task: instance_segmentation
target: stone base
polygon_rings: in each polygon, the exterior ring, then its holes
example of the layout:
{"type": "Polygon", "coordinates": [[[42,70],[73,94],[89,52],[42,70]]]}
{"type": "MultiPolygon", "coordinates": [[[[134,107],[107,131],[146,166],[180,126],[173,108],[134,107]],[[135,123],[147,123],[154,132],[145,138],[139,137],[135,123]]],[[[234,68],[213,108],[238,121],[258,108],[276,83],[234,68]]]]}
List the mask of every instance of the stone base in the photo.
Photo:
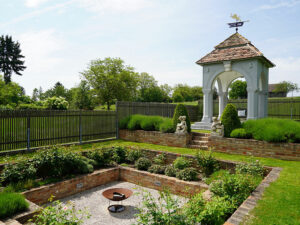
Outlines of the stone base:
{"type": "Polygon", "coordinates": [[[191,129],[200,130],[211,130],[211,127],[212,123],[202,122],[195,122],[195,123],[191,125],[191,129]]]}

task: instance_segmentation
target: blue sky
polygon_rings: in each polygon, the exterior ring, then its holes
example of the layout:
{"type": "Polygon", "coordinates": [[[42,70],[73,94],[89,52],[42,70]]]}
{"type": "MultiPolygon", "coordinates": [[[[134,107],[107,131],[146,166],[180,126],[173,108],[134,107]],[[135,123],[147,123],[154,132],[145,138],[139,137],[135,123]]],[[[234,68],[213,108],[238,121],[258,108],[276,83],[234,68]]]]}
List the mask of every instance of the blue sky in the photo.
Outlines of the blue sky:
{"type": "Polygon", "coordinates": [[[202,85],[202,68],[194,63],[210,51],[219,43],[233,33],[235,29],[229,29],[226,23],[232,21],[229,14],[236,13],[241,16],[242,20],[251,20],[240,29],[240,33],[251,41],[268,58],[276,64],[276,68],[270,69],[270,83],[288,80],[300,84],[300,0],[255,0],[249,1],[241,0],[76,0],[0,0],[0,26],[1,34],[8,34],[20,42],[27,68],[21,77],[14,75],[12,79],[25,87],[27,94],[31,95],[33,88],[41,86],[45,90],[59,81],[69,88],[80,82],[80,72],[85,69],[90,60],[108,57],[120,57],[128,64],[136,68],[137,72],[148,72],[156,78],[160,84],[167,83],[171,85],[179,83],[185,83],[189,85],[202,85]]]}

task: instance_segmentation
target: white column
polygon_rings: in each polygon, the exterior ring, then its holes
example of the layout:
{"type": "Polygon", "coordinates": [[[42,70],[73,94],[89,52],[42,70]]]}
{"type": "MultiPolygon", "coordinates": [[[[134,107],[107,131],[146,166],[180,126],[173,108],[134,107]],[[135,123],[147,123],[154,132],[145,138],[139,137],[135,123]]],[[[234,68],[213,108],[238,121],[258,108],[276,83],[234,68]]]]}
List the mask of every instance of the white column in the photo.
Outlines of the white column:
{"type": "Polygon", "coordinates": [[[203,109],[203,117],[201,122],[207,123],[211,123],[212,122],[213,110],[213,91],[210,89],[203,89],[204,97],[203,95],[204,100],[203,109]]]}
{"type": "Polygon", "coordinates": [[[262,118],[267,117],[267,110],[268,92],[263,90],[262,91],[258,91],[258,118],[262,118]]]}
{"type": "Polygon", "coordinates": [[[248,87],[247,89],[248,95],[247,113],[247,119],[257,119],[258,117],[258,90],[255,88],[248,87]]]}
{"type": "Polygon", "coordinates": [[[219,101],[219,112],[218,119],[220,119],[225,107],[226,107],[227,103],[227,92],[220,92],[218,93],[219,101]]]}

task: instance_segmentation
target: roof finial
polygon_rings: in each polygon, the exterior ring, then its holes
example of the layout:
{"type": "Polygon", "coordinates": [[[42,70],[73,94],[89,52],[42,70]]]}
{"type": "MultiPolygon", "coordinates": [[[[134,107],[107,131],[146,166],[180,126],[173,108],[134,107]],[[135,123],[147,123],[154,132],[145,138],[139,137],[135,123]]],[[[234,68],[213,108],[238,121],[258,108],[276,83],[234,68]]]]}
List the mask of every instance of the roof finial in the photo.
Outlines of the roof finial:
{"type": "Polygon", "coordinates": [[[236,14],[231,14],[231,18],[236,20],[236,22],[232,23],[228,23],[229,27],[230,28],[231,28],[235,27],[236,29],[236,34],[238,31],[238,27],[239,27],[243,26],[244,22],[249,22],[249,20],[245,21],[241,21],[240,17],[236,14]]]}

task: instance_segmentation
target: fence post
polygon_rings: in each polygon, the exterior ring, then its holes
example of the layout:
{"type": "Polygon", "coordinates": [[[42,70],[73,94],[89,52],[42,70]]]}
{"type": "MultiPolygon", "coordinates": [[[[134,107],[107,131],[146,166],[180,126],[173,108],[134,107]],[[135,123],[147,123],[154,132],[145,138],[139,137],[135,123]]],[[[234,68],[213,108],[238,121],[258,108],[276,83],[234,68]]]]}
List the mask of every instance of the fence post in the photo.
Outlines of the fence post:
{"type": "Polygon", "coordinates": [[[27,112],[27,149],[29,152],[30,148],[30,116],[27,112]]]}
{"type": "Polygon", "coordinates": [[[118,100],[116,103],[116,110],[115,114],[116,114],[115,118],[116,122],[116,138],[119,139],[119,130],[118,115],[118,100]]]}
{"type": "Polygon", "coordinates": [[[79,143],[82,144],[82,110],[80,110],[79,119],[79,143]]]}

